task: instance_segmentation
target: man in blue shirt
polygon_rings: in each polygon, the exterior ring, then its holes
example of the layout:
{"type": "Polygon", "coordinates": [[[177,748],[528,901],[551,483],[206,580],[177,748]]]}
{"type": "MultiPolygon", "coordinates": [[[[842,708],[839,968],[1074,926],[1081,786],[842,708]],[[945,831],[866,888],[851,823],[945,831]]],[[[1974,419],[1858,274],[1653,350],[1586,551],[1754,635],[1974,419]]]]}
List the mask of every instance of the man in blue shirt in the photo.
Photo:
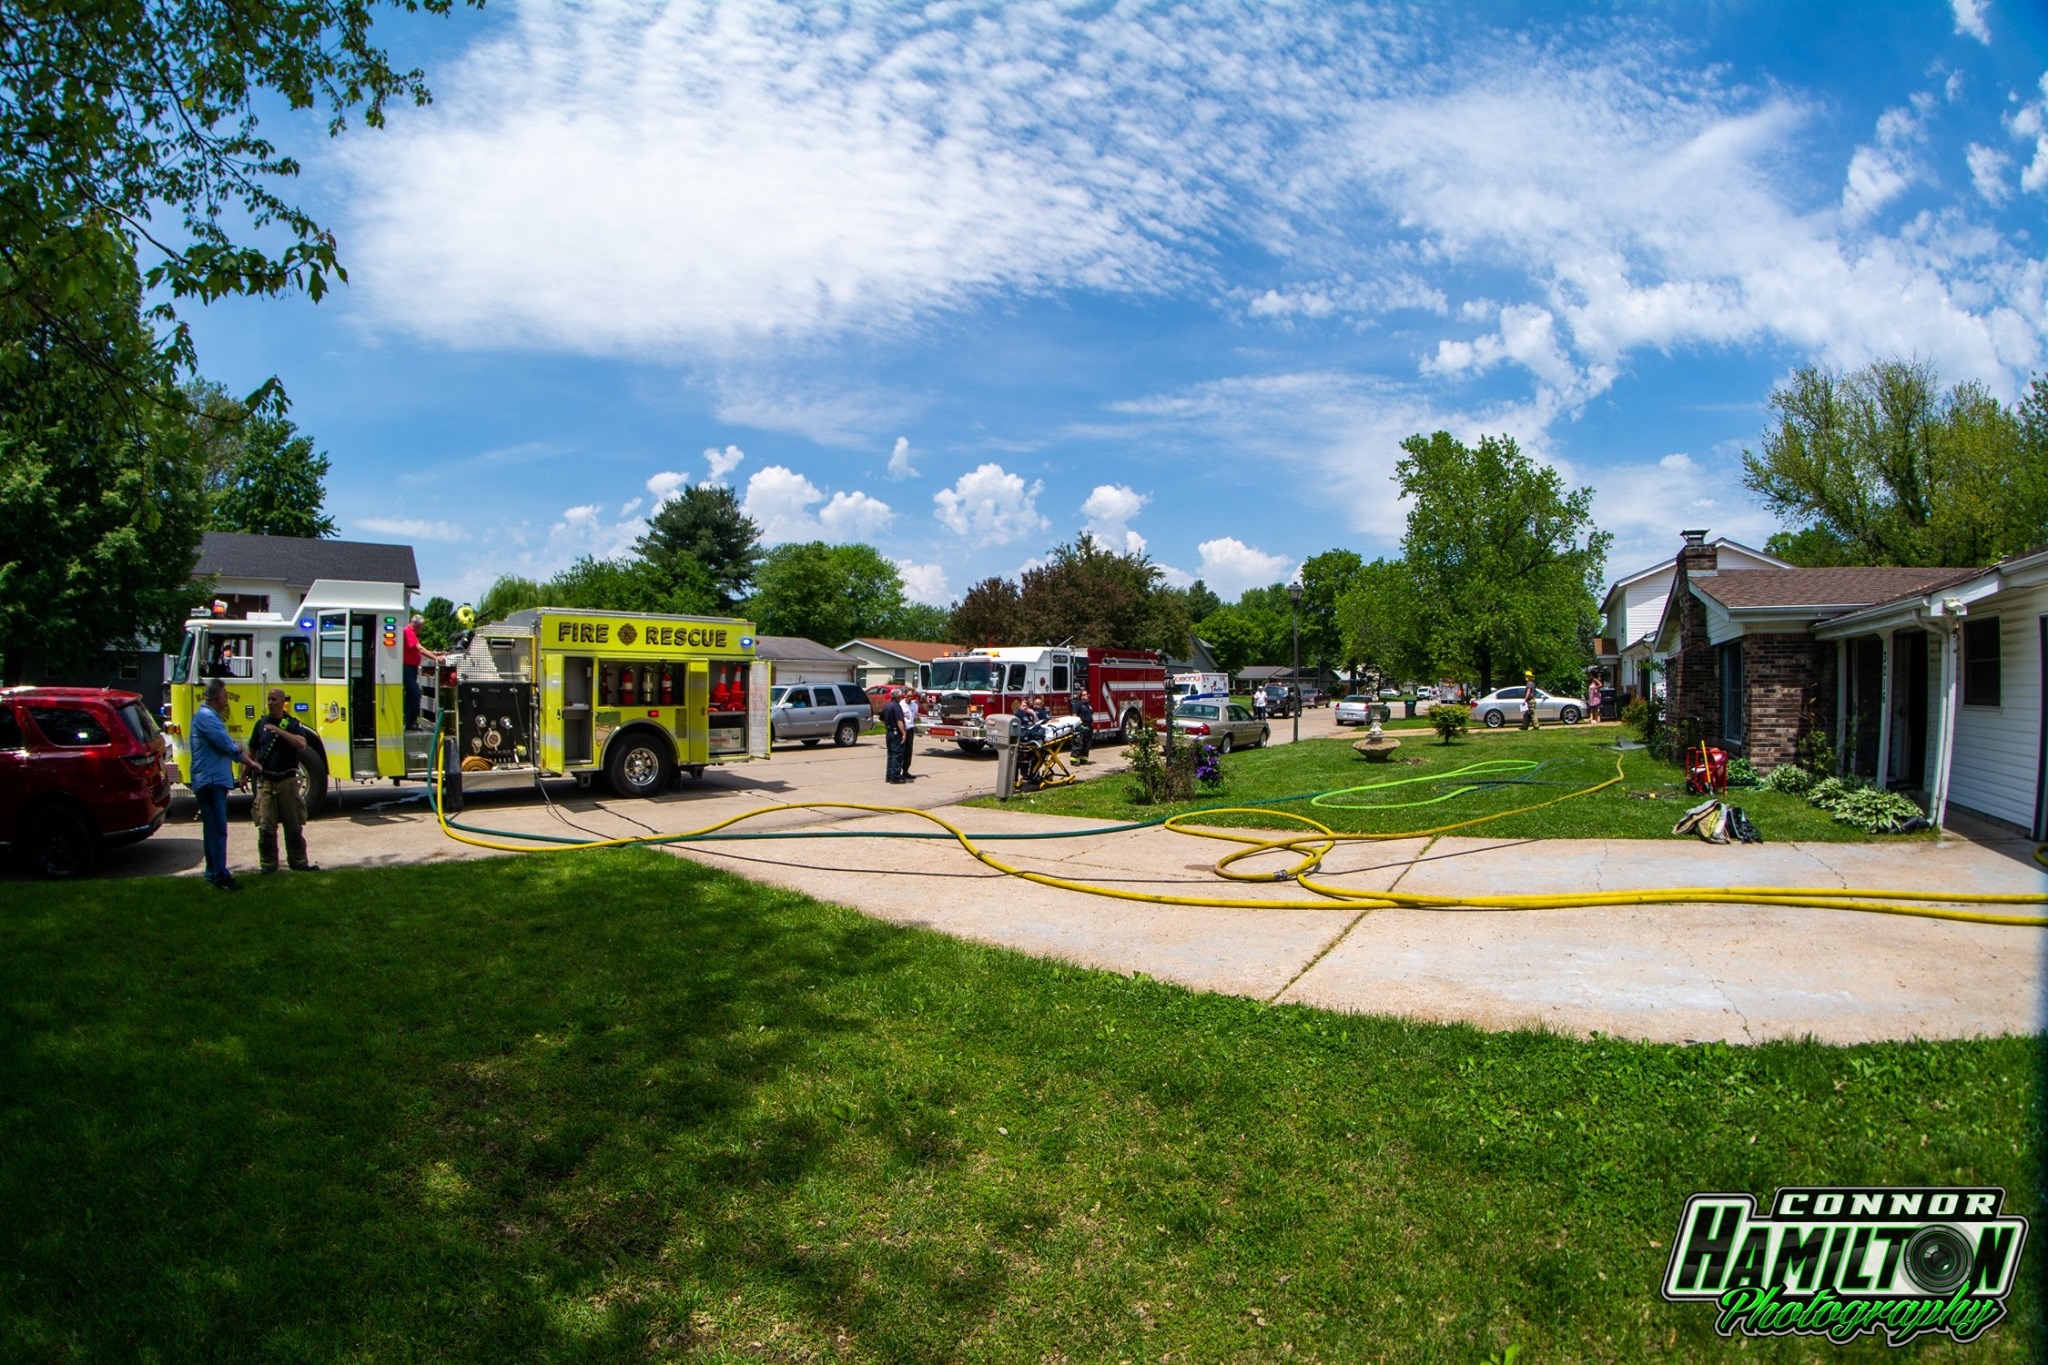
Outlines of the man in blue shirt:
{"type": "Polygon", "coordinates": [[[227,732],[224,719],[228,704],[226,681],[213,679],[205,689],[204,704],[194,714],[190,749],[192,768],[190,783],[200,808],[207,882],[224,891],[237,892],[243,887],[228,870],[226,795],[235,782],[233,764],[239,760],[254,766],[254,762],[227,732]]]}

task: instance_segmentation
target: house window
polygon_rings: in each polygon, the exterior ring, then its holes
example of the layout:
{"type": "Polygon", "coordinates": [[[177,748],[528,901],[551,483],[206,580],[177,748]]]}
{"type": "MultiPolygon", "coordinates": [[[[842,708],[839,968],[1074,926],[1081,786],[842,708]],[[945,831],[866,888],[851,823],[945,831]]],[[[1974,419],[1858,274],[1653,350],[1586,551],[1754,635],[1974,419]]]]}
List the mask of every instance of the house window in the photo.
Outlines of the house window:
{"type": "Polygon", "coordinates": [[[2000,644],[1999,617],[1966,620],[1962,634],[1962,699],[1965,705],[2000,706],[2000,644]]]}
{"type": "Polygon", "coordinates": [[[1720,671],[1721,697],[1721,731],[1724,744],[1739,747],[1744,744],[1746,737],[1746,691],[1742,642],[1738,640],[1721,646],[1720,671]]]}

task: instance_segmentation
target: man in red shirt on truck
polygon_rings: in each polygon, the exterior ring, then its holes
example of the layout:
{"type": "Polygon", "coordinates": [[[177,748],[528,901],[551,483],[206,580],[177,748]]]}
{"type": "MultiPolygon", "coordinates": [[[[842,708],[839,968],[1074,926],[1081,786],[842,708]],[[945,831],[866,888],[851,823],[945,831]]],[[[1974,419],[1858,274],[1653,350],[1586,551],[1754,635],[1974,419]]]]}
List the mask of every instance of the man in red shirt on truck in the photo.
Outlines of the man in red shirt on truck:
{"type": "Polygon", "coordinates": [[[413,613],[403,632],[402,651],[405,726],[409,730],[420,730],[421,691],[418,674],[424,657],[440,662],[446,657],[438,652],[424,648],[418,639],[417,628],[424,618],[420,613],[413,613]]]}

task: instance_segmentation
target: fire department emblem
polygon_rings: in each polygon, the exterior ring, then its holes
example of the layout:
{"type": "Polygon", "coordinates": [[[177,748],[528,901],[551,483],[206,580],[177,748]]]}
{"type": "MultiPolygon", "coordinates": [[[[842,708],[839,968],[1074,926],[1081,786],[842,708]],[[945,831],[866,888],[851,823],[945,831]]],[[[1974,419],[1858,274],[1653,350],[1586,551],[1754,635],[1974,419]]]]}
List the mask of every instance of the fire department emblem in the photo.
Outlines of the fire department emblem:
{"type": "Polygon", "coordinates": [[[624,623],[619,626],[616,637],[621,645],[632,645],[638,637],[637,629],[630,623],[624,623]]]}

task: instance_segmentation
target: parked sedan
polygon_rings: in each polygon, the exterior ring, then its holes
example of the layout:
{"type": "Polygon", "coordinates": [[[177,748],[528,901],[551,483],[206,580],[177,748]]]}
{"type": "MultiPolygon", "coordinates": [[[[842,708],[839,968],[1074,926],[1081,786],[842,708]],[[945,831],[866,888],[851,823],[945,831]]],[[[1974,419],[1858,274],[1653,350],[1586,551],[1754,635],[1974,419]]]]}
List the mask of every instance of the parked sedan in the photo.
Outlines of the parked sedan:
{"type": "MultiPolygon", "coordinates": [[[[1270,728],[1243,705],[1216,700],[1185,701],[1175,709],[1173,721],[1176,735],[1214,746],[1226,754],[1239,747],[1262,746],[1270,739],[1270,728]]],[[[1165,721],[1155,722],[1155,729],[1164,733],[1165,721]]]]}
{"type": "MultiPolygon", "coordinates": [[[[1472,704],[1473,715],[1489,728],[1499,728],[1507,724],[1520,724],[1523,687],[1515,686],[1494,691],[1472,704]]],[[[1555,697],[1538,688],[1534,692],[1534,713],[1537,721],[1559,721],[1567,725],[1576,725],[1584,716],[1584,703],[1577,698],[1555,697]]]]}
{"type": "Polygon", "coordinates": [[[1372,707],[1376,704],[1373,698],[1363,693],[1355,693],[1346,696],[1336,703],[1333,712],[1334,723],[1339,726],[1352,725],[1365,725],[1370,722],[1372,707]]]}

